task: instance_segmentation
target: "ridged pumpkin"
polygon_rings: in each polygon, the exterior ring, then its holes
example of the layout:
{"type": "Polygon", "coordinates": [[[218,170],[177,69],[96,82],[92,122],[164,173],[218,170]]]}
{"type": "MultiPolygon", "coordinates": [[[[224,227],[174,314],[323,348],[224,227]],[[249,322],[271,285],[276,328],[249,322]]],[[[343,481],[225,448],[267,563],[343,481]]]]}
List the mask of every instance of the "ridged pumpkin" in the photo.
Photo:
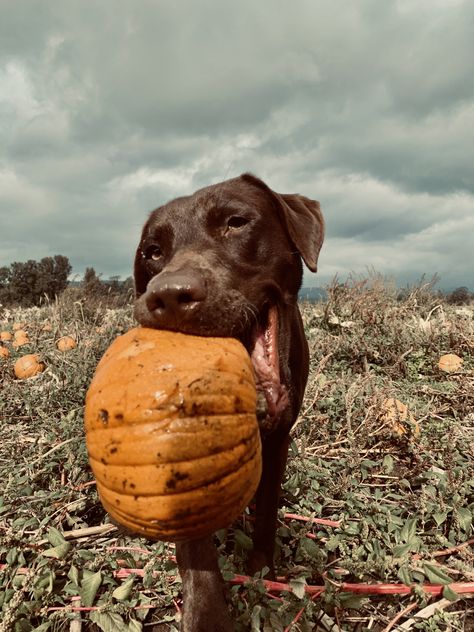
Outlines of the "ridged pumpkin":
{"type": "Polygon", "coordinates": [[[9,341],[11,341],[13,337],[11,333],[8,331],[3,331],[1,332],[0,333],[0,340],[4,342],[9,341]]]}
{"type": "Polygon", "coordinates": [[[74,349],[77,346],[74,338],[70,336],[63,336],[57,341],[56,345],[59,351],[63,352],[74,349]]]}
{"type": "Polygon", "coordinates": [[[231,338],[206,338],[138,327],[114,340],[99,363],[86,397],[85,422],[87,447],[101,502],[112,518],[130,530],[151,539],[175,541],[202,537],[228,525],[240,514],[255,493],[261,474],[261,447],[256,415],[256,390],[250,358],[241,343],[231,338]]]}
{"type": "Polygon", "coordinates": [[[29,337],[27,335],[25,336],[20,336],[14,339],[12,345],[13,348],[17,349],[21,347],[30,343],[29,337]]]}
{"type": "Polygon", "coordinates": [[[45,365],[38,354],[28,354],[21,357],[15,362],[14,367],[14,372],[17,378],[24,379],[32,377],[44,371],[45,365]]]}
{"type": "Polygon", "coordinates": [[[24,329],[16,329],[14,332],[14,339],[12,345],[14,348],[18,348],[27,344],[30,342],[28,334],[24,329]]]}
{"type": "Polygon", "coordinates": [[[460,370],[464,361],[456,354],[449,353],[440,357],[438,363],[438,368],[442,371],[450,373],[451,372],[455,372],[460,370]]]}

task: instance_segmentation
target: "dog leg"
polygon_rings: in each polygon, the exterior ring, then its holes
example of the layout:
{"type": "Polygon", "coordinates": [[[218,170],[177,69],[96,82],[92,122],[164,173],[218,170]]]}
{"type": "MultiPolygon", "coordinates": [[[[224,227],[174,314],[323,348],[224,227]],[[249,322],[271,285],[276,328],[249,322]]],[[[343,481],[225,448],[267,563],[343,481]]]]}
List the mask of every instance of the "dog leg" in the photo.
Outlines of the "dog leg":
{"type": "Polygon", "coordinates": [[[181,628],[182,632],[232,632],[233,628],[224,594],[224,583],[218,565],[216,548],[212,541],[212,536],[198,540],[181,542],[176,544],[177,561],[182,581],[183,604],[181,628]]]}
{"type": "Polygon", "coordinates": [[[261,480],[256,494],[256,515],[253,539],[254,547],[247,561],[247,568],[250,576],[259,571],[266,565],[270,570],[266,577],[273,580],[275,576],[273,559],[279,497],[288,454],[289,436],[270,436],[263,441],[263,468],[261,480]]]}

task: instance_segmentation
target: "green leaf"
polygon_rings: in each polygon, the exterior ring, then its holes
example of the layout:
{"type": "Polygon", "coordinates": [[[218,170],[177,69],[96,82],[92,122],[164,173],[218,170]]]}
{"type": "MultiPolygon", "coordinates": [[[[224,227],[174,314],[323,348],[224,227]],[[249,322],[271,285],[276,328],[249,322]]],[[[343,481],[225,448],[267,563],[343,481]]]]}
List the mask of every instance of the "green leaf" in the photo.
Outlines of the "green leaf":
{"type": "Polygon", "coordinates": [[[73,565],[72,565],[67,575],[67,576],[71,581],[74,585],[76,587],[80,586],[79,585],[79,572],[77,568],[73,565]]]}
{"type": "Polygon", "coordinates": [[[56,528],[52,527],[48,530],[47,537],[48,541],[55,547],[59,546],[65,543],[66,543],[66,541],[64,537],[56,528]]]}
{"type": "Polygon", "coordinates": [[[127,600],[132,590],[133,584],[136,576],[132,575],[124,582],[113,591],[112,597],[118,600],[127,600]]]}
{"type": "Polygon", "coordinates": [[[339,599],[343,607],[347,609],[358,609],[362,608],[365,603],[366,603],[368,598],[357,595],[352,594],[354,593],[343,593],[343,592],[339,594],[339,599]]]}
{"type": "Polygon", "coordinates": [[[79,592],[81,597],[82,605],[86,607],[91,607],[93,604],[98,590],[101,584],[102,580],[102,575],[99,570],[97,573],[91,574],[83,579],[81,583],[81,588],[79,592]]]}
{"type": "Polygon", "coordinates": [[[427,563],[423,563],[423,570],[428,580],[432,583],[445,585],[450,584],[453,580],[438,567],[434,565],[427,563]]]}
{"type": "Polygon", "coordinates": [[[443,588],[443,592],[442,593],[444,598],[450,600],[448,601],[454,602],[458,600],[459,599],[459,595],[448,585],[443,588]]]}
{"type": "Polygon", "coordinates": [[[18,553],[18,552],[17,548],[13,548],[8,551],[8,552],[6,556],[6,561],[8,565],[13,565],[16,561],[18,553]]]}
{"type": "Polygon", "coordinates": [[[358,535],[360,531],[360,527],[358,522],[352,521],[346,523],[344,530],[345,533],[351,535],[358,535]]]}
{"type": "Polygon", "coordinates": [[[461,527],[465,532],[469,532],[472,522],[472,514],[470,510],[466,508],[459,508],[456,513],[457,513],[457,518],[459,523],[461,527]]]}
{"type": "Polygon", "coordinates": [[[410,586],[413,582],[413,580],[411,574],[409,570],[406,566],[401,566],[397,574],[399,579],[401,580],[404,585],[410,586]]]}
{"type": "Polygon", "coordinates": [[[127,630],[123,619],[120,615],[116,613],[96,611],[92,611],[89,616],[91,621],[95,623],[103,632],[116,632],[119,630],[127,630]]]}
{"type": "Polygon", "coordinates": [[[438,526],[439,526],[444,523],[447,517],[447,512],[435,512],[434,514],[433,512],[433,517],[437,525],[438,526]]]}
{"type": "Polygon", "coordinates": [[[403,544],[401,545],[397,545],[393,547],[392,552],[394,557],[397,558],[402,558],[406,556],[411,550],[411,545],[409,544],[403,544]]]}
{"type": "Polygon", "coordinates": [[[42,554],[44,557],[48,557],[58,559],[63,559],[71,549],[71,544],[65,541],[64,543],[49,549],[45,550],[42,554]]]}
{"type": "Polygon", "coordinates": [[[300,599],[301,599],[305,596],[306,580],[303,578],[300,578],[296,579],[290,580],[289,584],[291,588],[293,593],[300,599]]]}
{"type": "Polygon", "coordinates": [[[403,542],[408,542],[416,536],[416,532],[417,518],[412,518],[414,519],[409,519],[405,521],[405,523],[400,532],[400,537],[403,542]]]}
{"type": "Polygon", "coordinates": [[[317,559],[320,553],[320,547],[310,538],[305,537],[300,540],[300,546],[299,548],[303,550],[306,555],[307,556],[312,559],[317,559]]]}
{"type": "Polygon", "coordinates": [[[252,610],[251,619],[251,631],[254,632],[260,632],[261,628],[261,612],[262,608],[260,605],[256,605],[252,610]]]}
{"type": "Polygon", "coordinates": [[[326,550],[333,552],[337,549],[342,539],[340,535],[331,535],[325,545],[326,550]]]}
{"type": "Polygon", "coordinates": [[[234,533],[235,540],[236,542],[242,549],[247,550],[251,550],[253,547],[253,543],[250,537],[246,535],[242,530],[236,529],[234,533]]]}
{"type": "Polygon", "coordinates": [[[387,474],[389,474],[393,471],[394,465],[394,460],[392,456],[388,454],[384,457],[382,465],[387,474]]]}

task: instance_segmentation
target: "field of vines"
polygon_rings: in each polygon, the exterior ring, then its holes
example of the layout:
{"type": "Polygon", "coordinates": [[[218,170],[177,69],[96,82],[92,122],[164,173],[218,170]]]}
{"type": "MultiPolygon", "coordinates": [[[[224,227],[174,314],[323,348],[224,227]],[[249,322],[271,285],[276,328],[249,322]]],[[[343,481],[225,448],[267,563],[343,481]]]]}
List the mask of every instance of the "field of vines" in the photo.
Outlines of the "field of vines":
{"type": "MultiPolygon", "coordinates": [[[[450,307],[426,283],[401,292],[376,276],[330,285],[325,302],[301,305],[311,356],[310,376],[301,415],[293,428],[289,462],[281,500],[275,557],[277,582],[245,575],[245,559],[252,546],[252,506],[231,526],[215,534],[236,632],[354,631],[359,632],[474,630],[474,539],[472,519],[474,507],[474,307],[450,307]],[[447,368],[439,359],[448,353],[455,356],[447,368]]],[[[178,631],[181,609],[181,586],[171,545],[128,536],[111,524],[99,501],[87,457],[83,425],[84,398],[95,367],[112,340],[135,325],[131,307],[112,308],[66,297],[37,308],[0,309],[0,632],[178,631]],[[37,354],[45,370],[32,377],[16,377],[14,363],[25,354],[37,354]],[[61,352],[56,343],[67,335],[75,345],[61,352]]]]}

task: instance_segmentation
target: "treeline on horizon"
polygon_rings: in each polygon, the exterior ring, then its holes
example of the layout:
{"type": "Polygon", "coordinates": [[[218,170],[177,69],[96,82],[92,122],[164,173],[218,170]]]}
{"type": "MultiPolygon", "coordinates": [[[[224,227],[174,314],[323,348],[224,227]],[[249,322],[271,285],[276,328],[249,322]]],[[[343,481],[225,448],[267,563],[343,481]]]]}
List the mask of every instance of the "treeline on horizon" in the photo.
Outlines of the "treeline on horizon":
{"type": "MultiPolygon", "coordinates": [[[[67,256],[57,255],[52,257],[44,257],[39,261],[13,262],[8,266],[0,267],[0,307],[25,307],[38,306],[69,293],[72,300],[86,299],[92,302],[111,307],[124,305],[133,301],[134,286],[132,276],[121,282],[119,276],[112,276],[104,281],[93,267],[87,267],[83,278],[79,281],[70,281],[69,277],[72,271],[72,267],[67,256]]],[[[474,300],[474,293],[464,286],[447,293],[440,290],[431,290],[440,295],[440,300],[456,305],[468,304],[474,300]]],[[[324,300],[326,293],[324,289],[303,287],[300,292],[300,299],[312,302],[324,300]]],[[[402,287],[399,291],[399,299],[403,300],[405,291],[402,287]]]]}
{"type": "Polygon", "coordinates": [[[84,276],[79,282],[70,282],[69,277],[72,271],[72,267],[67,256],[62,255],[56,255],[52,257],[44,257],[40,261],[30,260],[23,262],[14,262],[8,266],[0,267],[0,306],[7,307],[29,307],[42,305],[63,295],[69,293],[72,300],[86,299],[99,302],[108,306],[117,306],[132,302],[134,287],[131,276],[124,281],[119,280],[119,276],[113,276],[106,280],[102,280],[93,267],[86,268],[84,276]]]}

